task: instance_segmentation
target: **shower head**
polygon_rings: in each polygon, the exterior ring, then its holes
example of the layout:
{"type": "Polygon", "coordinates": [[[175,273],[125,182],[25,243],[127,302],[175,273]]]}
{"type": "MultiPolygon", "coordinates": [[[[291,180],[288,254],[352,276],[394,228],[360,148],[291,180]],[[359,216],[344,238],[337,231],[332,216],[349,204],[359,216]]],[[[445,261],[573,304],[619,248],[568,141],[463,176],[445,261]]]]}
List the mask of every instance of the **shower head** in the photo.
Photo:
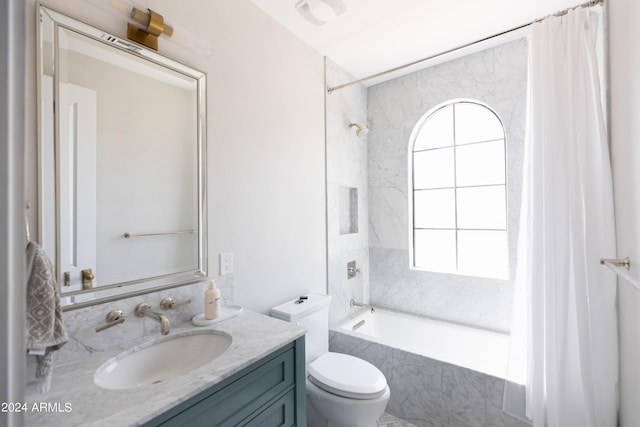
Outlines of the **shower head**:
{"type": "Polygon", "coordinates": [[[359,136],[357,137],[362,136],[368,133],[369,129],[366,125],[361,125],[356,123],[350,122],[348,126],[351,127],[355,127],[356,129],[356,135],[359,136]]]}

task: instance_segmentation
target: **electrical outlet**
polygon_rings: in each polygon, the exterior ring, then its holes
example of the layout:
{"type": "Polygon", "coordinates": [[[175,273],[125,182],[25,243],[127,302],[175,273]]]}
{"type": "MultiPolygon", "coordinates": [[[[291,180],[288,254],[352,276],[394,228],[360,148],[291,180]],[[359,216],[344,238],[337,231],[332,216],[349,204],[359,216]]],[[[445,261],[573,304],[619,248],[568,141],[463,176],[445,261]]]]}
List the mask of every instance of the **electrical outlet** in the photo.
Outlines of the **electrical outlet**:
{"type": "Polygon", "coordinates": [[[226,253],[220,253],[220,275],[226,275],[233,274],[233,254],[232,252],[228,252],[226,253]]]}

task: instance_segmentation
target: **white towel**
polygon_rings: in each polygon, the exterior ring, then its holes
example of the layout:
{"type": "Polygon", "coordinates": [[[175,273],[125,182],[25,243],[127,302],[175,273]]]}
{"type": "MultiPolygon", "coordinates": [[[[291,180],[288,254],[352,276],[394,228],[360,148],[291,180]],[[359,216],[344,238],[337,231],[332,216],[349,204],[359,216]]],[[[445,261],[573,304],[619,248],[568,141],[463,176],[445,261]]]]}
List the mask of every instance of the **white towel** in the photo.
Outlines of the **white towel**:
{"type": "Polygon", "coordinates": [[[36,379],[38,380],[38,390],[43,393],[49,390],[53,368],[52,361],[52,352],[59,349],[68,339],[63,323],[60,302],[60,292],[55,279],[51,262],[43,249],[35,243],[30,241],[27,245],[26,254],[27,299],[26,303],[27,307],[26,341],[28,354],[36,355],[37,365],[36,379]]]}

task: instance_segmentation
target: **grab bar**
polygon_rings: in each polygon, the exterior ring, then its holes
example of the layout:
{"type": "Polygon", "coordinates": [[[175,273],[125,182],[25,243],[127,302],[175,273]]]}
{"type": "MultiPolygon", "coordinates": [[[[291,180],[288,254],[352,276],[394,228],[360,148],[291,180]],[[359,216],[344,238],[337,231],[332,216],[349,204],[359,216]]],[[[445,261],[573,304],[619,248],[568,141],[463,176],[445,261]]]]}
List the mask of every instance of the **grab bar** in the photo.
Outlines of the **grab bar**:
{"type": "Polygon", "coordinates": [[[123,234],[124,238],[138,237],[155,236],[164,235],[187,234],[192,234],[196,232],[197,231],[191,228],[185,231],[167,232],[144,233],[134,233],[126,232],[123,234]]]}
{"type": "Polygon", "coordinates": [[[632,276],[628,271],[631,263],[629,258],[627,257],[622,259],[601,259],[600,262],[601,265],[605,265],[619,276],[623,278],[627,281],[638,290],[640,291],[640,281],[632,276]]]}
{"type": "Polygon", "coordinates": [[[355,331],[359,328],[365,324],[365,320],[362,320],[356,324],[352,327],[352,331],[355,331]]]}

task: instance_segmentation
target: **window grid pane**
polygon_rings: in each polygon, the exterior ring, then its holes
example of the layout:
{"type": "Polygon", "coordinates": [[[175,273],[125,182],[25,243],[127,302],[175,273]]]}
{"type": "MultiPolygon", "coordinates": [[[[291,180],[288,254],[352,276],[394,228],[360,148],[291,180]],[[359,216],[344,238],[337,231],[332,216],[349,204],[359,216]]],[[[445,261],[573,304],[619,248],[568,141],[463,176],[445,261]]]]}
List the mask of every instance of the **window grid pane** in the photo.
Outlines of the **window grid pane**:
{"type": "Polygon", "coordinates": [[[457,269],[457,263],[456,230],[414,230],[414,264],[416,267],[432,271],[455,273],[457,269]]]}
{"type": "Polygon", "coordinates": [[[456,215],[455,198],[455,194],[454,189],[438,189],[434,190],[425,190],[414,193],[414,228],[445,229],[456,228],[456,223],[455,219],[456,215]]]}
{"type": "Polygon", "coordinates": [[[504,130],[500,121],[493,111],[483,105],[470,102],[463,102],[450,105],[440,109],[426,119],[414,142],[412,158],[413,176],[413,267],[433,271],[455,273],[476,276],[502,278],[508,278],[508,255],[506,213],[506,175],[504,130]],[[448,140],[441,135],[449,135],[444,126],[450,123],[453,143],[447,149],[448,140]],[[431,130],[429,120],[439,114],[436,128],[431,130]],[[431,135],[438,135],[438,140],[430,140],[431,135]],[[452,114],[449,123],[449,106],[452,114]]]}
{"type": "Polygon", "coordinates": [[[494,141],[471,144],[455,147],[456,180],[457,186],[484,185],[505,184],[506,180],[505,168],[504,139],[494,141]]]}
{"type": "Polygon", "coordinates": [[[414,172],[413,177],[415,190],[422,189],[447,188],[455,187],[454,152],[453,147],[445,148],[432,150],[415,152],[413,156],[414,172]]]}
{"type": "Polygon", "coordinates": [[[455,141],[457,145],[499,139],[504,137],[504,130],[500,121],[496,114],[488,108],[478,103],[466,102],[459,102],[454,105],[455,141]]]}
{"type": "Polygon", "coordinates": [[[504,279],[508,278],[508,251],[506,231],[498,231],[476,230],[472,231],[458,230],[457,237],[457,247],[459,262],[458,267],[458,271],[463,274],[484,277],[492,277],[504,279]]]}
{"type": "Polygon", "coordinates": [[[430,115],[428,119],[420,130],[414,143],[413,151],[419,151],[429,149],[445,147],[449,147],[454,145],[454,134],[453,119],[454,109],[452,104],[439,109],[430,115]]]}
{"type": "Polygon", "coordinates": [[[506,229],[506,197],[504,185],[493,186],[458,188],[457,193],[457,209],[456,213],[457,223],[457,228],[462,229],[506,229]]]}

